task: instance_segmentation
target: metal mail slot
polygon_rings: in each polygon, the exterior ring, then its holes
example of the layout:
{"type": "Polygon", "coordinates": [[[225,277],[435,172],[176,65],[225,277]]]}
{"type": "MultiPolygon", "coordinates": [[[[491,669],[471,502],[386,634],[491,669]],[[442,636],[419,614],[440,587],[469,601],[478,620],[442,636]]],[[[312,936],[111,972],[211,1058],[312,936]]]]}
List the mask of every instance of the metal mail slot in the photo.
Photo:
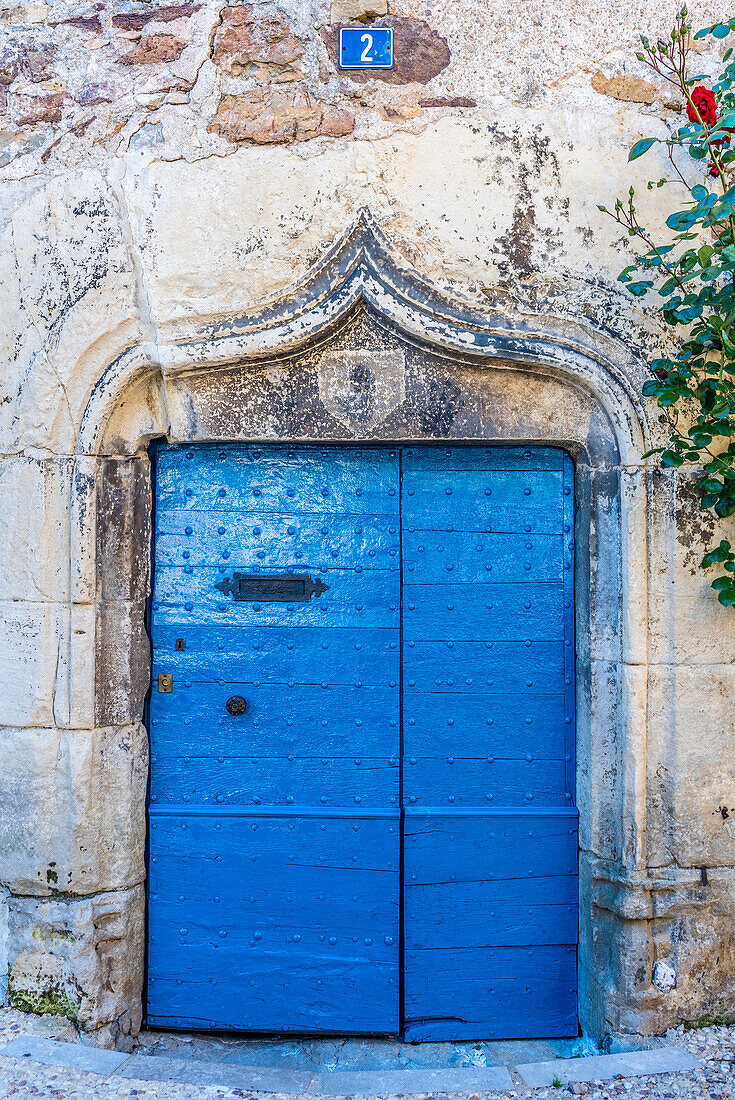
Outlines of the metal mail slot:
{"type": "Polygon", "coordinates": [[[235,601],[286,602],[308,602],[312,596],[319,596],[330,588],[319,579],[292,573],[269,575],[234,572],[231,581],[228,576],[214,586],[225,595],[231,595],[235,601]]]}

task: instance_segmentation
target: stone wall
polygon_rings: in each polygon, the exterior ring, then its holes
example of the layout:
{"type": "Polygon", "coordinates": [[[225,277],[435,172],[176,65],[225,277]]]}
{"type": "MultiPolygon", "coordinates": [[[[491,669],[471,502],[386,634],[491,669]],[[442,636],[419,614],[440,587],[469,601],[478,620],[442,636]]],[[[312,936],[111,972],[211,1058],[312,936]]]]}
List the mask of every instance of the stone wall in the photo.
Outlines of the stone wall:
{"type": "MultiPolygon", "coordinates": [[[[646,303],[633,303],[615,281],[629,243],[596,209],[627,189],[634,168],[641,183],[664,172],[655,152],[628,168],[627,149],[642,134],[662,134],[679,122],[679,104],[633,60],[637,32],[663,33],[678,5],[664,0],[543,3],[539,0],[401,0],[386,10],[385,0],[293,0],[253,4],[0,0],[0,960],[7,949],[10,1000],[23,1008],[64,1010],[98,1042],[124,1045],[140,1024],[147,735],[141,723],[148,672],[144,623],[150,502],[147,442],[162,433],[185,439],[191,429],[176,372],[206,362],[197,384],[217,425],[217,373],[228,358],[266,353],[268,327],[282,322],[279,300],[295,294],[365,207],[394,249],[393,261],[489,326],[505,324],[520,359],[542,330],[558,333],[557,345],[593,348],[619,392],[637,393],[647,360],[666,344],[646,303]],[[340,21],[386,19],[395,27],[400,64],[380,77],[337,72],[334,28],[340,21]],[[138,358],[143,366],[116,390],[114,381],[138,358]]],[[[711,538],[686,477],[659,477],[639,462],[657,417],[632,403],[633,432],[620,401],[601,397],[600,414],[631,442],[624,458],[600,460],[598,477],[616,479],[588,537],[590,570],[608,588],[611,638],[580,705],[610,732],[603,757],[580,754],[581,783],[591,777],[584,829],[583,940],[595,964],[584,992],[589,1027],[654,1032],[676,1021],[735,1011],[735,746],[731,731],[735,615],[719,607],[697,566],[702,538],[711,538]],[[615,508],[639,535],[615,572],[604,551],[606,524],[615,508]],[[647,625],[645,646],[633,643],[640,618],[647,625]]],[[[549,407],[531,385],[507,391],[523,438],[557,439],[565,402],[549,407]]],[[[264,394],[259,432],[265,437],[287,437],[289,404],[264,394]]],[[[732,15],[725,2],[693,4],[696,24],[732,15]]],[[[650,221],[662,221],[664,196],[642,190],[641,205],[650,221]]],[[[462,436],[461,422],[449,417],[424,433],[462,436]]],[[[720,57],[704,50],[701,71],[715,71],[720,57]]],[[[592,417],[586,447],[607,429],[592,417]]],[[[333,420],[332,437],[351,438],[350,427],[333,420]]],[[[336,266],[329,277],[335,294],[346,274],[336,266]]]]}

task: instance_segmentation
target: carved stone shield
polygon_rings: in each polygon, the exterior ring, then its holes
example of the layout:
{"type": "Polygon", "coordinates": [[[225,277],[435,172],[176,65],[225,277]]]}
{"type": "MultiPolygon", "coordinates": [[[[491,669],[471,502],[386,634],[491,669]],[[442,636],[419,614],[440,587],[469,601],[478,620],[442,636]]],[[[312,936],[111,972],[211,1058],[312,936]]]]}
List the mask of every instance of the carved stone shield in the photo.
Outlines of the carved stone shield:
{"type": "Polygon", "coordinates": [[[355,433],[368,431],[381,422],[405,400],[405,355],[401,349],[381,350],[364,349],[330,352],[322,359],[318,373],[319,395],[326,409],[338,420],[355,433]]]}

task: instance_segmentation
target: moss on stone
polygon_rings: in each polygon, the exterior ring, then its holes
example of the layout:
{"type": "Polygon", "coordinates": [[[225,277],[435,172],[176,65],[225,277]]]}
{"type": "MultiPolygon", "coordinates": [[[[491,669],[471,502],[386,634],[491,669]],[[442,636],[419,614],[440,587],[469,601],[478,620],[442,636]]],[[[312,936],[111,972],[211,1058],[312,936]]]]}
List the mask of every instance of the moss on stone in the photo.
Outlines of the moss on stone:
{"type": "Polygon", "coordinates": [[[26,1013],[37,1015],[56,1015],[66,1017],[74,1023],[79,1025],[79,1004],[70,999],[66,991],[55,989],[37,990],[21,989],[16,986],[11,976],[8,981],[8,1001],[13,1008],[26,1013]]]}
{"type": "Polygon", "coordinates": [[[685,1031],[702,1029],[714,1026],[724,1026],[729,1027],[735,1025],[735,1011],[726,1011],[720,1014],[707,1014],[694,1021],[685,1021],[683,1024],[685,1031]]]}

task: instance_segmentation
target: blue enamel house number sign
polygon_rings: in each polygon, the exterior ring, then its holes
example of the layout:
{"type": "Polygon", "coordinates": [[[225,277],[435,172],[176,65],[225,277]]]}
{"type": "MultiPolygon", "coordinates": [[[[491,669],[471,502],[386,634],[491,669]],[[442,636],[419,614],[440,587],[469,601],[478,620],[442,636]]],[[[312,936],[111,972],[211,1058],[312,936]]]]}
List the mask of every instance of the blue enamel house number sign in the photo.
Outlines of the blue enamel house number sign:
{"type": "Polygon", "coordinates": [[[392,69],[394,64],[394,33],[392,27],[341,27],[339,31],[339,69],[392,69]]]}

